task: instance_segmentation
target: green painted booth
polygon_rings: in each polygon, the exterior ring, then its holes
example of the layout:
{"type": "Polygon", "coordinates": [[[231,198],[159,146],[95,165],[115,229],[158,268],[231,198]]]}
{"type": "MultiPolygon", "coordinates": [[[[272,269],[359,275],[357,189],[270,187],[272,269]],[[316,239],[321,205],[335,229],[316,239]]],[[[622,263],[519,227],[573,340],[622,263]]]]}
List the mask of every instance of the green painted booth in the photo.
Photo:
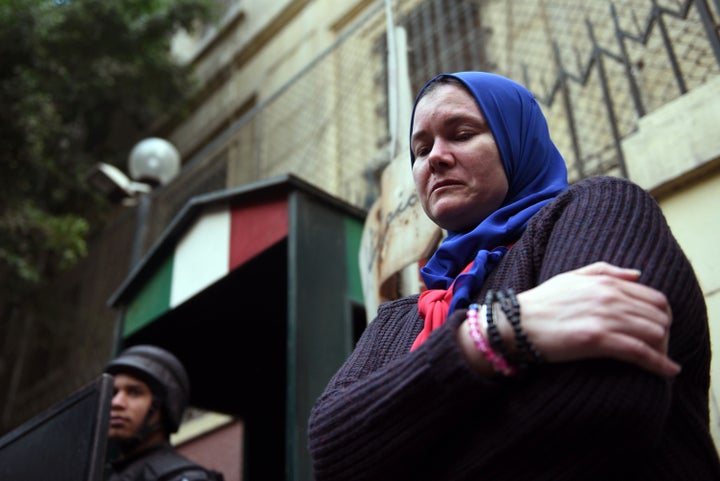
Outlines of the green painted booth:
{"type": "Polygon", "coordinates": [[[176,353],[187,366],[191,381],[191,405],[234,416],[243,422],[242,468],[243,480],[309,480],[313,478],[306,440],[308,416],[313,403],[329,379],[349,353],[366,324],[357,258],[365,214],[290,175],[192,198],[129,275],[108,302],[120,312],[122,347],[142,343],[158,344],[176,353]]]}

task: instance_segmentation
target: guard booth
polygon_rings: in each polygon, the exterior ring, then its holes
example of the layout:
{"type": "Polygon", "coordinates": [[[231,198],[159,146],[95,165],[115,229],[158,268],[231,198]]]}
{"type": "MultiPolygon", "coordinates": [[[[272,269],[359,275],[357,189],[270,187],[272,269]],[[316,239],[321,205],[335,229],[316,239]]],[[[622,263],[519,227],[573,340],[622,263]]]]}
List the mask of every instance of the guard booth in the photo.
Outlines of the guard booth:
{"type": "Polygon", "coordinates": [[[160,345],[175,353],[187,367],[191,383],[190,406],[232,416],[242,427],[220,441],[207,433],[192,447],[202,460],[216,453],[228,453],[236,459],[219,459],[215,465],[226,472],[226,480],[238,479],[237,467],[244,481],[312,480],[312,469],[306,441],[308,419],[311,407],[334,372],[346,358],[366,324],[358,262],[358,254],[365,213],[290,175],[274,179],[192,198],[108,301],[121,312],[123,347],[144,343],[160,345]]]}

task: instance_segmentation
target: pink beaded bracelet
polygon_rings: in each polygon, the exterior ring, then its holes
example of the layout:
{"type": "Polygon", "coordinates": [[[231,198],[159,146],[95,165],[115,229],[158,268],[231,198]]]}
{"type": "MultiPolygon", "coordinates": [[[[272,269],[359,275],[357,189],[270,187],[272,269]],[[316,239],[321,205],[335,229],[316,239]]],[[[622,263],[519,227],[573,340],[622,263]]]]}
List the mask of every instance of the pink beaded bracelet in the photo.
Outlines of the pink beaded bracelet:
{"type": "Polygon", "coordinates": [[[487,310],[487,306],[483,304],[480,308],[477,303],[469,306],[467,313],[467,318],[470,335],[476,347],[482,354],[484,358],[492,364],[494,370],[506,376],[512,376],[516,374],[516,369],[508,363],[506,359],[498,353],[494,351],[485,338],[481,331],[478,316],[478,309],[486,323],[487,310]]]}

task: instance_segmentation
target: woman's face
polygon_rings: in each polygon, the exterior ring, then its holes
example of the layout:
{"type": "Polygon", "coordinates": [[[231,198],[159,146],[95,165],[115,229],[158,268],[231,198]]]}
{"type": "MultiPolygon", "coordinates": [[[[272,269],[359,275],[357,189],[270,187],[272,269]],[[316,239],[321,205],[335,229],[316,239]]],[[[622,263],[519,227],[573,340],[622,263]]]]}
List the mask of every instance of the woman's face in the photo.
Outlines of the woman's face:
{"type": "Polygon", "coordinates": [[[508,192],[508,182],[494,137],[474,98],[462,87],[452,84],[443,84],[436,87],[420,99],[416,107],[411,138],[411,148],[415,156],[413,167],[413,177],[425,213],[441,228],[456,232],[469,231],[501,206],[508,192]]]}

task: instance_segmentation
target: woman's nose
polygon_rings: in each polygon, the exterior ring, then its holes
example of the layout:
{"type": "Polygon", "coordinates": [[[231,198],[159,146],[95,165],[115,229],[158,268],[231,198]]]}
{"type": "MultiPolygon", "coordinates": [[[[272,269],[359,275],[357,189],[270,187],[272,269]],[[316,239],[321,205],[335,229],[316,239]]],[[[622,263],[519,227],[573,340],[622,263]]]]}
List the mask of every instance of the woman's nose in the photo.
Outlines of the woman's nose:
{"type": "Polygon", "coordinates": [[[448,144],[442,140],[436,140],[433,145],[432,149],[428,155],[428,162],[432,170],[435,170],[451,166],[454,162],[454,158],[448,144]]]}

